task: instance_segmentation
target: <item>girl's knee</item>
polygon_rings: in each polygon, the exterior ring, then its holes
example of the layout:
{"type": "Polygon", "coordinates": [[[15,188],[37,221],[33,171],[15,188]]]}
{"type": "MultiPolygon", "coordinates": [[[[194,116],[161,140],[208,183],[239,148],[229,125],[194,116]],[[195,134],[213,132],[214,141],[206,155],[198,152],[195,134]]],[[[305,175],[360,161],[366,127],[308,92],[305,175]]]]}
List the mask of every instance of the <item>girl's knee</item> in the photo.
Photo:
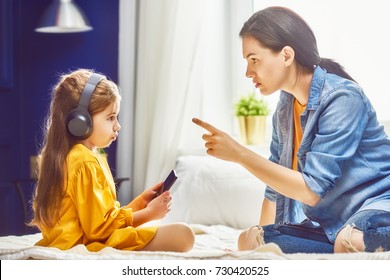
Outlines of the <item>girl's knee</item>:
{"type": "Polygon", "coordinates": [[[195,237],[194,233],[191,228],[187,225],[183,223],[173,223],[160,226],[157,231],[155,237],[142,249],[148,251],[165,251],[182,252],[186,252],[192,249],[195,241],[195,237]]]}
{"type": "Polygon", "coordinates": [[[195,242],[195,235],[192,229],[187,225],[183,223],[176,223],[178,224],[174,224],[175,228],[175,231],[177,234],[176,238],[178,246],[177,251],[184,252],[186,252],[192,249],[195,242]]]}

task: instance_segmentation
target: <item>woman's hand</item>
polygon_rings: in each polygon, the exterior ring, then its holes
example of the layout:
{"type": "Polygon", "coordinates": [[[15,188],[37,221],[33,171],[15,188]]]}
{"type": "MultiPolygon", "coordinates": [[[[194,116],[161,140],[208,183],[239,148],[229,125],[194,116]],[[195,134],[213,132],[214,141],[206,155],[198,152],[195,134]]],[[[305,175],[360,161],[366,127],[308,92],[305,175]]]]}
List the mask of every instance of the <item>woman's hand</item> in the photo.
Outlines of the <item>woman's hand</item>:
{"type": "Polygon", "coordinates": [[[208,134],[203,134],[202,139],[206,141],[205,146],[207,149],[207,153],[210,155],[220,159],[235,162],[239,162],[240,158],[241,150],[246,149],[226,133],[216,128],[208,123],[196,118],[193,118],[192,121],[199,126],[203,128],[209,132],[208,134]]]}

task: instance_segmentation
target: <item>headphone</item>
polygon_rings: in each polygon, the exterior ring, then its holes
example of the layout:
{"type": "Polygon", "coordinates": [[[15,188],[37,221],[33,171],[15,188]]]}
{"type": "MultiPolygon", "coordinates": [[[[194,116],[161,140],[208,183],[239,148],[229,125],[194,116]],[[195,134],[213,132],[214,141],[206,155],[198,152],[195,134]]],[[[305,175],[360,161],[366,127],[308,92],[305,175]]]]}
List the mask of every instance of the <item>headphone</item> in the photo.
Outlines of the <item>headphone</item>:
{"type": "Polygon", "coordinates": [[[70,134],[75,137],[81,140],[88,138],[91,134],[93,125],[91,116],[88,110],[88,106],[92,95],[96,87],[101,80],[106,79],[106,76],[95,73],[92,73],[85,86],[82,92],[80,97],[78,106],[69,113],[67,117],[67,127],[70,134]]]}

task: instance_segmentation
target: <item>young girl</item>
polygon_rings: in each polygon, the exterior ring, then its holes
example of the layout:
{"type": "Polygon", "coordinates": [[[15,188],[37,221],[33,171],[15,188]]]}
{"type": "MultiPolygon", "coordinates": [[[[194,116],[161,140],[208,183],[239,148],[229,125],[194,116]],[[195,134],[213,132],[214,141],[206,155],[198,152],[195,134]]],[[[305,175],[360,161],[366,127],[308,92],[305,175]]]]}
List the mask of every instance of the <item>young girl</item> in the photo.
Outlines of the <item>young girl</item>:
{"type": "Polygon", "coordinates": [[[250,78],[263,95],[269,95],[281,89],[279,104],[273,117],[273,132],[271,146],[271,156],[268,160],[239,144],[225,133],[198,119],[193,121],[211,133],[203,135],[208,154],[219,158],[239,163],[268,185],[265,193],[259,225],[244,231],[237,242],[240,250],[252,249],[266,242],[275,242],[286,253],[307,252],[317,253],[371,251],[390,251],[390,141],[378,121],[374,109],[361,88],[336,62],[320,57],[313,32],[301,17],[291,10],[281,7],[269,7],[254,14],[244,25],[241,31],[243,55],[247,62],[246,76],[250,78]]]}
{"type": "Polygon", "coordinates": [[[118,87],[112,82],[101,75],[85,69],[79,70],[63,75],[53,90],[50,110],[45,130],[45,137],[40,156],[39,172],[33,204],[34,214],[33,223],[41,230],[43,237],[36,245],[55,247],[65,250],[82,243],[91,251],[98,251],[107,246],[125,250],[172,251],[185,252],[193,247],[194,235],[191,229],[183,224],[170,224],[159,227],[148,227],[140,228],[139,226],[149,221],[163,218],[170,209],[171,198],[169,190],[156,197],[163,183],[159,183],[147,190],[127,205],[121,207],[116,198],[115,186],[110,169],[105,158],[99,154],[98,150],[108,146],[115,140],[121,127],[117,119],[120,108],[120,97],[118,87]]]}

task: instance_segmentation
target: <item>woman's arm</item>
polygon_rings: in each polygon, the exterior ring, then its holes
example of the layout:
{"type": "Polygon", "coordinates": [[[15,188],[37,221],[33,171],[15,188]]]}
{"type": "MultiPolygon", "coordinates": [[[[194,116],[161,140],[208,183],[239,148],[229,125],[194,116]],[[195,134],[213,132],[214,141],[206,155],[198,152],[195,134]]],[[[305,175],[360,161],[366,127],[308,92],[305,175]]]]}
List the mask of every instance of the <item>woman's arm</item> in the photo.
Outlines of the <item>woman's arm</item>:
{"type": "Polygon", "coordinates": [[[321,198],[308,187],[301,173],[290,169],[270,161],[241,145],[227,134],[225,132],[221,131],[209,124],[198,119],[193,119],[193,122],[211,133],[202,135],[202,137],[206,142],[207,153],[218,158],[238,163],[262,181],[284,196],[300,201],[313,207],[321,198]]]}
{"type": "Polygon", "coordinates": [[[270,199],[264,198],[263,201],[262,206],[259,223],[260,226],[263,226],[276,223],[275,222],[276,214],[276,203],[269,200],[270,199]]]}
{"type": "MultiPolygon", "coordinates": [[[[240,164],[250,172],[265,183],[281,194],[285,196],[304,203],[310,206],[316,205],[321,198],[311,190],[307,185],[301,173],[270,161],[237,143],[235,144],[238,145],[236,157],[236,162],[240,164]]],[[[231,141],[235,141],[232,138],[231,141]]]]}

